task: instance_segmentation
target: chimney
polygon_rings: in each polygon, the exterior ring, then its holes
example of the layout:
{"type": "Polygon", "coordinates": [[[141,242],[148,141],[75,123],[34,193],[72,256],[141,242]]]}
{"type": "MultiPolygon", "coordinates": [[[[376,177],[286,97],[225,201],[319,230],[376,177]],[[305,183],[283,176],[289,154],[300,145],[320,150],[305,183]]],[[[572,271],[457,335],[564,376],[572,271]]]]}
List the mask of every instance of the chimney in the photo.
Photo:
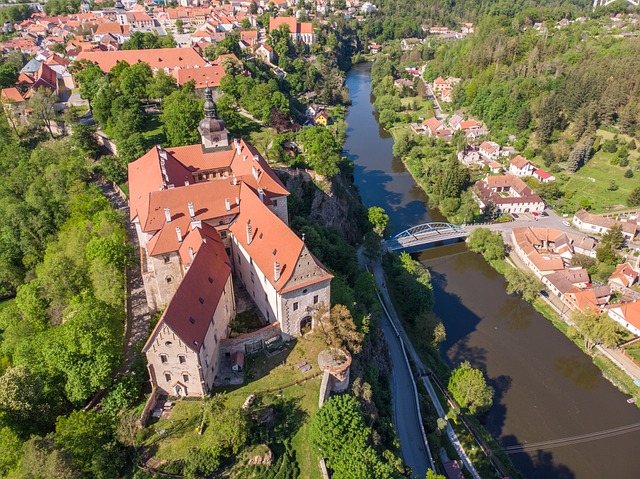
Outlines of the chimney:
{"type": "Polygon", "coordinates": [[[225,198],[225,203],[226,211],[229,212],[231,208],[230,201],[228,198],[225,198]]]}
{"type": "Polygon", "coordinates": [[[235,185],[233,186],[237,185],[237,177],[236,179],[235,174],[232,179],[232,185],[235,185]]]}
{"type": "Polygon", "coordinates": [[[237,139],[234,139],[234,143],[236,150],[236,152],[239,156],[241,153],[241,148],[239,139],[235,138],[237,139]]]}
{"type": "Polygon", "coordinates": [[[183,239],[180,227],[176,227],[176,232],[177,238],[179,243],[181,243],[183,239]]]}
{"type": "Polygon", "coordinates": [[[262,188],[258,188],[258,192],[259,198],[261,202],[264,202],[264,190],[262,188]]]}
{"type": "Polygon", "coordinates": [[[165,218],[167,223],[170,223],[171,221],[171,217],[170,208],[164,208],[165,218]]]}
{"type": "Polygon", "coordinates": [[[246,228],[247,236],[247,243],[248,245],[251,244],[252,240],[252,230],[251,221],[249,220],[248,219],[246,228]]]}
{"type": "Polygon", "coordinates": [[[191,260],[193,261],[194,257],[195,257],[194,252],[192,247],[189,247],[188,249],[189,255],[191,260]]]}
{"type": "Polygon", "coordinates": [[[252,172],[255,179],[257,180],[259,175],[259,171],[254,165],[252,168],[252,172]]]}
{"type": "Polygon", "coordinates": [[[236,195],[235,200],[236,205],[240,206],[239,205],[239,201],[240,203],[239,196],[238,198],[236,195]]]}
{"type": "Polygon", "coordinates": [[[253,158],[253,160],[257,162],[258,160],[259,162],[259,157],[256,155],[254,155],[253,158]]]}
{"type": "Polygon", "coordinates": [[[274,281],[276,282],[280,279],[281,269],[280,263],[277,261],[275,261],[274,264],[274,281]]]}
{"type": "Polygon", "coordinates": [[[190,217],[193,218],[195,217],[195,211],[193,202],[189,202],[188,205],[188,209],[190,217]]]}

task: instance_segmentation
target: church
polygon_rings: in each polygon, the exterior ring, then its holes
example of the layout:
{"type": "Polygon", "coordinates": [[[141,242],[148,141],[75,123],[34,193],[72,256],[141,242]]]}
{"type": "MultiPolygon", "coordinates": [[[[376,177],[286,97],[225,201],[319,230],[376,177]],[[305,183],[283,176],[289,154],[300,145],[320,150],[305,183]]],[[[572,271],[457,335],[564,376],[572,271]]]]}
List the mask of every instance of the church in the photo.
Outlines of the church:
{"type": "Polygon", "coordinates": [[[172,396],[205,396],[217,382],[221,362],[229,358],[220,357],[220,342],[228,338],[230,322],[236,317],[236,295],[234,279],[246,290],[265,325],[278,326],[284,341],[298,336],[315,325],[314,313],[323,306],[329,308],[331,274],[288,226],[287,189],[255,148],[241,139],[230,139],[224,120],[219,119],[211,88],[205,90],[204,117],[198,128],[201,138],[201,144],[169,148],[156,146],[128,166],[130,198],[130,219],[135,225],[139,242],[143,278],[150,311],[165,310],[144,347],[152,384],[162,393],[172,396]]]}

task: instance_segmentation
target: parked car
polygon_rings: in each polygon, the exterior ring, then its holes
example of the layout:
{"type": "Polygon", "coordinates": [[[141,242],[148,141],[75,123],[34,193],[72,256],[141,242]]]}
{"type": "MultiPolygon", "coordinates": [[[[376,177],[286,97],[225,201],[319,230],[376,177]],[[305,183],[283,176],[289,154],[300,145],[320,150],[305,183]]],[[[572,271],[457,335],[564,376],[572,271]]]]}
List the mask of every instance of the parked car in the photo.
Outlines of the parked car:
{"type": "Polygon", "coordinates": [[[562,224],[568,227],[570,226],[570,223],[567,221],[562,221],[562,224]]]}
{"type": "Polygon", "coordinates": [[[511,216],[515,219],[519,218],[519,215],[515,213],[512,213],[511,216]]]}

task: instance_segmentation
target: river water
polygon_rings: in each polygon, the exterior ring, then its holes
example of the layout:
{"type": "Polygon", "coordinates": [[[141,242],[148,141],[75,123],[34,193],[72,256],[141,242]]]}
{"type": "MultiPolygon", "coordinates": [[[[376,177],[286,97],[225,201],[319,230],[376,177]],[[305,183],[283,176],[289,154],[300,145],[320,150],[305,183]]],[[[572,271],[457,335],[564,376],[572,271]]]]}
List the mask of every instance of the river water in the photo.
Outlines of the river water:
{"type": "MultiPolygon", "coordinates": [[[[527,303],[512,295],[507,295],[503,278],[488,265],[481,256],[467,251],[463,243],[429,249],[418,257],[432,272],[436,303],[435,311],[442,319],[447,331],[447,340],[442,346],[442,354],[453,366],[466,359],[484,371],[496,392],[494,404],[488,414],[486,427],[505,447],[575,437],[576,441],[568,445],[512,455],[511,459],[525,477],[533,479],[560,479],[640,478],[640,431],[580,443],[578,437],[640,423],[640,409],[626,402],[627,397],[605,380],[589,358],[527,303]]],[[[393,139],[378,124],[371,105],[370,72],[371,64],[358,64],[346,75],[352,103],[346,118],[349,125],[345,151],[355,163],[355,179],[365,206],[382,206],[389,215],[395,233],[423,222],[442,220],[440,213],[427,208],[425,195],[416,185],[399,160],[392,158],[393,139]]]]}

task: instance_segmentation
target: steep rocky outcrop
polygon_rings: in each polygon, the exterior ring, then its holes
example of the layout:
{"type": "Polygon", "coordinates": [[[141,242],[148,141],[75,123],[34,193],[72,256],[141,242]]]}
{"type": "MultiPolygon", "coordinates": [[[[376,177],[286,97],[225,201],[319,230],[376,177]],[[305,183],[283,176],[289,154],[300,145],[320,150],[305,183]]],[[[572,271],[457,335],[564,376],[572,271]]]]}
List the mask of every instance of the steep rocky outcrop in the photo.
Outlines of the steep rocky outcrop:
{"type": "Polygon", "coordinates": [[[299,201],[303,211],[320,224],[326,227],[337,227],[349,242],[354,243],[359,242],[364,234],[364,221],[366,217],[366,210],[353,183],[340,174],[329,181],[311,170],[284,168],[278,170],[287,188],[295,197],[294,201],[299,201]]]}

